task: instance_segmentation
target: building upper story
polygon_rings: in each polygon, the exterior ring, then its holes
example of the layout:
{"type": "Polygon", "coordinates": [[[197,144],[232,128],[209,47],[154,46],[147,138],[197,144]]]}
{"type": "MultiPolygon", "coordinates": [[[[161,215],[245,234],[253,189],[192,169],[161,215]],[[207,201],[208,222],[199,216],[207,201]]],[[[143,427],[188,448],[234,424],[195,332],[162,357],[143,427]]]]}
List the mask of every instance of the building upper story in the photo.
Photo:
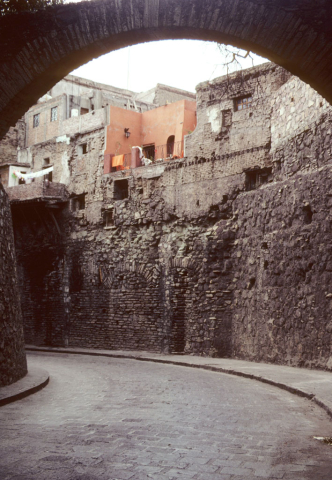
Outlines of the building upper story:
{"type": "Polygon", "coordinates": [[[46,178],[69,185],[71,173],[78,171],[73,165],[77,163],[79,169],[82,162],[91,161],[90,155],[119,154],[130,154],[132,146],[137,145],[144,147],[147,143],[150,158],[155,156],[155,148],[151,145],[167,144],[167,140],[172,143],[176,141],[182,142],[187,129],[194,129],[196,124],[195,109],[195,94],[159,84],[152,90],[138,94],[128,90],[94,82],[71,75],[70,74],[57,84],[32,107],[15,127],[10,130],[0,145],[0,179],[6,187],[18,186],[23,180],[15,176],[14,171],[24,174],[53,166],[55,171],[46,178]],[[98,151],[92,146],[98,137],[98,151]],[[167,128],[168,133],[166,137],[160,131],[167,128]],[[76,154],[79,159],[76,163],[76,154]]]}
{"type": "Polygon", "coordinates": [[[85,197],[85,206],[121,199],[115,183],[126,178],[126,198],[130,198],[130,177],[142,178],[142,184],[155,183],[163,186],[166,201],[174,208],[190,211],[195,204],[198,212],[223,199],[228,184],[243,191],[263,187],[267,183],[284,179],[297,173],[319,168],[328,162],[331,155],[329,137],[332,126],[332,110],[330,105],[311,88],[282,68],[272,63],[268,63],[199,84],[197,88],[197,109],[190,93],[179,101],[176,96],[187,93],[160,85],[145,95],[104,86],[70,76],[55,86],[49,94],[28,111],[23,122],[11,132],[17,140],[11,141],[10,133],[0,147],[3,151],[1,174],[5,187],[18,185],[19,181],[12,171],[35,172],[53,167],[52,175],[36,178],[34,182],[42,182],[44,178],[66,185],[71,196],[85,197]],[[133,147],[141,147],[144,156],[152,161],[148,168],[141,162],[133,161],[133,147]],[[166,102],[162,105],[156,105],[157,98],[166,102]],[[114,102],[106,102],[113,94],[114,102]],[[123,93],[122,106],[118,103],[123,93]],[[110,195],[109,186],[113,182],[110,195]]]}

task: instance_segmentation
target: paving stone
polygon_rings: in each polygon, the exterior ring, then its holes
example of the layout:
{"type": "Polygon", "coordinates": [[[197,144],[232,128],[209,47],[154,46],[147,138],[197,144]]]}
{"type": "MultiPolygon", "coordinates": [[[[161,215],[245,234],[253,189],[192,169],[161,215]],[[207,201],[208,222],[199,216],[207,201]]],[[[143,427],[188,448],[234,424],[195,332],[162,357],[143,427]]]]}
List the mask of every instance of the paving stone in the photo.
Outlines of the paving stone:
{"type": "Polygon", "coordinates": [[[313,439],[314,435],[329,436],[332,430],[331,422],[324,412],[307,400],[296,397],[285,391],[246,379],[205,371],[174,366],[110,358],[37,353],[29,356],[29,365],[42,366],[50,372],[50,383],[44,390],[0,409],[2,432],[0,440],[0,462],[1,480],[149,480],[245,480],[264,479],[331,480],[331,447],[313,439]],[[213,431],[205,427],[215,418],[213,431]]]}

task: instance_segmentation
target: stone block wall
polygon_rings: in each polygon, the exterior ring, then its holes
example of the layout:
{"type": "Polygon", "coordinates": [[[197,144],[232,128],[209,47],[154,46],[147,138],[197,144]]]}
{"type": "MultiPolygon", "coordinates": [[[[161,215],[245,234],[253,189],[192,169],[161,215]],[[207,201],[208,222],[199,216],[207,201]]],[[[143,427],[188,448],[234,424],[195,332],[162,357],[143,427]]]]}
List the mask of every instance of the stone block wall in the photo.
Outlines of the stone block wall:
{"type": "Polygon", "coordinates": [[[40,197],[38,201],[26,202],[12,204],[12,215],[15,234],[15,243],[18,266],[18,274],[22,304],[22,313],[24,321],[24,331],[26,343],[42,344],[64,346],[66,341],[67,323],[68,263],[65,253],[64,242],[65,234],[63,218],[67,209],[58,197],[56,204],[52,202],[51,207],[40,197]]]}
{"type": "Polygon", "coordinates": [[[0,387],[13,383],[23,377],[27,372],[27,367],[24,349],[23,326],[19,293],[16,269],[16,261],[12,225],[9,202],[6,193],[0,183],[0,269],[1,273],[0,280],[0,387]]]}
{"type": "MultiPolygon", "coordinates": [[[[83,212],[73,213],[66,209],[58,221],[66,235],[61,250],[59,245],[47,250],[47,269],[35,285],[25,271],[23,295],[24,312],[28,337],[30,342],[117,349],[143,350],[241,358],[285,364],[331,369],[331,304],[332,298],[330,197],[332,173],[329,167],[307,174],[298,174],[292,179],[269,184],[250,192],[245,192],[242,174],[234,175],[232,184],[222,178],[195,180],[195,190],[208,192],[201,207],[189,202],[180,215],[179,206],[192,185],[181,181],[184,167],[172,169],[180,162],[174,161],[168,164],[166,172],[159,165],[106,175],[102,179],[100,191],[102,196],[88,204],[83,212]],[[120,200],[115,199],[116,183],[119,179],[128,181],[128,198],[120,200]],[[87,221],[86,210],[93,208],[95,221],[87,221]],[[33,324],[33,318],[48,319],[44,324],[33,324]],[[167,195],[173,190],[175,197],[173,204],[167,195]]],[[[197,175],[203,164],[188,165],[197,175]]],[[[22,236],[22,243],[28,244],[26,235],[22,236]]],[[[223,161],[214,159],[216,165],[223,161]]]]}
{"type": "Polygon", "coordinates": [[[30,153],[36,166],[42,164],[45,153],[54,159],[55,175],[67,170],[67,184],[72,198],[54,211],[60,232],[56,228],[46,205],[25,206],[15,205],[16,248],[19,256],[22,301],[27,337],[30,342],[116,349],[143,350],[243,358],[259,361],[332,369],[331,332],[331,308],[332,294],[330,194],[332,181],[330,161],[331,111],[313,92],[276,65],[269,64],[198,86],[198,127],[187,139],[186,158],[103,175],[105,134],[102,113],[96,128],[91,131],[93,114],[66,120],[77,132],[31,147],[30,153]],[[248,170],[273,167],[266,184],[257,184],[248,192],[248,170]],[[252,107],[238,111],[235,107],[236,99],[252,96],[252,107]]]}
{"type": "Polygon", "coordinates": [[[332,117],[332,108],[326,101],[311,88],[296,77],[292,77],[287,83],[283,85],[272,100],[271,154],[273,163],[273,172],[276,180],[287,179],[300,172],[310,172],[322,167],[330,162],[332,152],[331,147],[332,117]]]}
{"type": "Polygon", "coordinates": [[[294,179],[269,185],[259,191],[243,193],[238,196],[233,207],[235,213],[233,227],[236,231],[236,248],[232,251],[233,275],[232,290],[233,294],[232,311],[233,325],[232,336],[234,357],[309,367],[332,368],[332,262],[331,233],[332,226],[331,205],[332,169],[328,167],[312,174],[298,175],[294,179]]]}

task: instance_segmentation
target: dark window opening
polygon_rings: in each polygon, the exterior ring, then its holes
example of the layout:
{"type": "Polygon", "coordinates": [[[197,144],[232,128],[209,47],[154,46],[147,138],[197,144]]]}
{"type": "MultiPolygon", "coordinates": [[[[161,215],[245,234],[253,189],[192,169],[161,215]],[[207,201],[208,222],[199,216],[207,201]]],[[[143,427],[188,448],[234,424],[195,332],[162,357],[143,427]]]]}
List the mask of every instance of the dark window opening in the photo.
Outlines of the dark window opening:
{"type": "Polygon", "coordinates": [[[173,135],[172,135],[168,137],[167,142],[167,157],[170,156],[172,156],[174,151],[175,136],[173,135]]]}
{"type": "MultiPolygon", "coordinates": [[[[53,178],[52,173],[54,172],[49,172],[48,174],[44,175],[44,180],[49,180],[47,181],[52,182],[53,178]]],[[[45,170],[45,167],[44,168],[45,170]]]]}
{"type": "Polygon", "coordinates": [[[265,169],[260,169],[249,171],[245,173],[246,177],[245,181],[246,185],[246,190],[248,191],[256,189],[262,185],[272,181],[272,168],[263,168],[265,169]]]}
{"type": "MultiPolygon", "coordinates": [[[[50,167],[51,166],[50,162],[50,158],[45,158],[43,161],[43,165],[42,169],[46,169],[50,167]]],[[[49,172],[48,174],[44,175],[44,180],[49,180],[47,181],[52,182],[53,176],[52,177],[53,172],[49,172]]]]}
{"type": "Polygon", "coordinates": [[[105,221],[105,226],[108,227],[113,226],[114,224],[114,213],[112,208],[111,210],[109,210],[105,211],[104,217],[105,221]]]}
{"type": "Polygon", "coordinates": [[[116,180],[114,183],[114,199],[116,200],[120,200],[128,198],[128,181],[127,179],[123,179],[121,180],[116,180]]]}
{"type": "Polygon", "coordinates": [[[80,111],[80,115],[85,115],[85,114],[89,113],[89,109],[81,107],[80,111]]]}
{"type": "Polygon", "coordinates": [[[86,154],[87,152],[87,143],[82,143],[84,144],[79,145],[79,154],[82,155],[86,154]]]}
{"type": "Polygon", "coordinates": [[[144,156],[150,160],[154,161],[155,157],[155,144],[151,144],[149,145],[143,146],[143,152],[144,156]]]}
{"type": "Polygon", "coordinates": [[[186,326],[190,312],[188,308],[187,298],[189,285],[188,284],[188,271],[181,269],[174,271],[171,288],[171,313],[172,317],[171,322],[171,327],[170,350],[172,353],[183,354],[185,349],[186,337],[186,326]]]}
{"type": "Polygon", "coordinates": [[[235,99],[235,111],[238,111],[248,109],[252,104],[252,96],[250,95],[248,96],[247,96],[235,99]]]}
{"type": "Polygon", "coordinates": [[[35,128],[39,126],[40,122],[40,115],[39,113],[33,116],[33,128],[35,128]]]}
{"type": "Polygon", "coordinates": [[[72,199],[72,209],[73,211],[84,210],[85,208],[85,194],[82,194],[77,196],[72,199]]]}
{"type": "Polygon", "coordinates": [[[307,224],[307,225],[312,223],[313,212],[312,211],[310,205],[307,205],[303,207],[304,219],[304,223],[307,224]]]}
{"type": "MultiPolygon", "coordinates": [[[[20,178],[19,179],[18,184],[21,185],[25,184],[26,183],[25,180],[26,179],[20,178]]],[[[19,172],[22,174],[26,174],[28,172],[24,171],[19,172]]]]}
{"type": "Polygon", "coordinates": [[[51,107],[51,117],[50,121],[52,122],[57,121],[57,107],[53,107],[52,109],[51,107]]]}

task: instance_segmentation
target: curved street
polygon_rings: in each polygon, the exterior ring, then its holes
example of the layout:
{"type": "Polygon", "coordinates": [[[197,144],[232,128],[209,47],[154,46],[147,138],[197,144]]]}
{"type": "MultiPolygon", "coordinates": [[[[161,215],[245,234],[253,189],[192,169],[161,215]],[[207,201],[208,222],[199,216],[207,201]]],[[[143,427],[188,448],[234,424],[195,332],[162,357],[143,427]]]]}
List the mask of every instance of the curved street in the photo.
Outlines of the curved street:
{"type": "Polygon", "coordinates": [[[332,423],[327,415],[313,403],[271,386],[243,378],[191,368],[122,359],[52,353],[28,354],[29,365],[47,369],[50,374],[50,384],[38,393],[0,409],[0,480],[27,480],[238,480],[267,479],[331,480],[332,464],[332,447],[316,440],[314,436],[331,436],[332,423]]]}

